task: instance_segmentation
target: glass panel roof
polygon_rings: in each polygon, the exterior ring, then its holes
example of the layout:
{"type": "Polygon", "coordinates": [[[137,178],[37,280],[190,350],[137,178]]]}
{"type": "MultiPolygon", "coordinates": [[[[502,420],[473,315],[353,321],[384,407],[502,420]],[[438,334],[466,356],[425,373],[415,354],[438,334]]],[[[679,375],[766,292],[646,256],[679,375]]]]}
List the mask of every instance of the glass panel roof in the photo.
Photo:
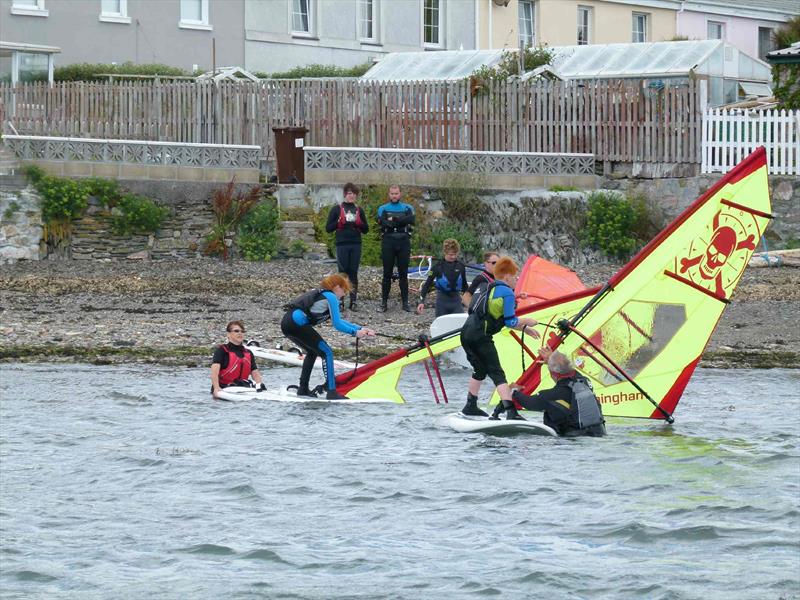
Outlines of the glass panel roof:
{"type": "MultiPolygon", "coordinates": [[[[552,47],[554,53],[553,70],[564,79],[685,76],[692,70],[699,74],[723,76],[723,49],[739,54],[737,65],[741,64],[746,78],[770,80],[769,66],[750,57],[719,40],[686,41],[552,47]]],[[[365,79],[389,81],[394,80],[452,80],[465,78],[482,65],[492,66],[499,63],[503,50],[466,50],[459,51],[390,53],[362,77],[365,79]]]]}

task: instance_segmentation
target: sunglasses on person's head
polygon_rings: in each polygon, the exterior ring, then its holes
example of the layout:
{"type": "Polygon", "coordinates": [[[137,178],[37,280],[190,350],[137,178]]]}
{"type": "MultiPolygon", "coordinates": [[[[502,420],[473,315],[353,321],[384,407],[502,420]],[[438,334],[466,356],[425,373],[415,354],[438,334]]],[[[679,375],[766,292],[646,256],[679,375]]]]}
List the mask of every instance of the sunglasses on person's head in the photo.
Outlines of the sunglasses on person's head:
{"type": "Polygon", "coordinates": [[[233,329],[229,331],[232,333],[243,333],[246,331],[242,329],[233,329]]]}

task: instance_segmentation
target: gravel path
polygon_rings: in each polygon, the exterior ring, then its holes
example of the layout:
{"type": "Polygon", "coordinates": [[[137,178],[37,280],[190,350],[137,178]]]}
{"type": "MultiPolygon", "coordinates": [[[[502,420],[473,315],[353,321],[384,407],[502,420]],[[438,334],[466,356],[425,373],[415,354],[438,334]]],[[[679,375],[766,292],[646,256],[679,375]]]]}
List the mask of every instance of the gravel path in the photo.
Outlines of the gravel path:
{"type": "MultiPolygon", "coordinates": [[[[42,261],[0,266],[0,360],[75,360],[105,363],[137,361],[152,361],[192,365],[207,364],[212,347],[222,341],[225,322],[242,318],[248,328],[248,337],[272,345],[285,342],[278,327],[285,302],[312,286],[336,267],[331,261],[278,260],[265,264],[241,262],[223,263],[211,258],[170,262],[122,262],[42,261]]],[[[748,268],[704,355],[705,366],[800,366],[800,268],[748,268]]],[[[395,283],[388,313],[377,313],[380,290],[380,268],[362,266],[360,311],[344,315],[350,320],[370,326],[394,339],[383,337],[362,343],[362,356],[380,356],[427,331],[434,314],[432,307],[421,316],[401,312],[395,283]]],[[[577,272],[587,286],[602,283],[619,267],[600,263],[577,272]]],[[[344,355],[354,352],[353,338],[326,328],[326,339],[344,355]]]]}

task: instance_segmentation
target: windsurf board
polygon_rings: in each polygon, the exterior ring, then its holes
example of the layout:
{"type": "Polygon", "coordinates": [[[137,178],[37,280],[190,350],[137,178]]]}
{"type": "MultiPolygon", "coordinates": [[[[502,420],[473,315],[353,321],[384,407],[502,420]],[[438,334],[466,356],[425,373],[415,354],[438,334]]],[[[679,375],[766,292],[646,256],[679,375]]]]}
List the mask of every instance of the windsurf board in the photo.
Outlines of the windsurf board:
{"type": "Polygon", "coordinates": [[[380,398],[359,399],[353,398],[334,400],[328,400],[324,396],[315,398],[311,397],[298,397],[294,389],[289,389],[285,386],[259,391],[250,387],[243,387],[231,386],[223,389],[217,394],[219,399],[230,401],[251,401],[255,400],[264,401],[307,403],[353,404],[380,403],[396,403],[392,400],[380,398]]]}
{"type": "MultiPolygon", "coordinates": [[[[263,347],[253,342],[245,343],[245,347],[252,351],[256,358],[278,362],[293,366],[302,366],[303,362],[305,358],[305,354],[294,350],[288,351],[276,348],[263,347]]],[[[334,360],[334,369],[337,371],[344,371],[353,370],[356,365],[346,361],[334,360]]],[[[315,363],[315,368],[322,368],[322,361],[318,358],[315,363]]]]}
{"type": "Polygon", "coordinates": [[[529,420],[507,420],[503,418],[496,420],[491,420],[487,417],[479,416],[467,416],[461,413],[452,413],[443,418],[443,422],[456,431],[462,433],[483,433],[497,435],[526,434],[534,435],[553,436],[557,437],[555,430],[541,423],[529,420]]]}

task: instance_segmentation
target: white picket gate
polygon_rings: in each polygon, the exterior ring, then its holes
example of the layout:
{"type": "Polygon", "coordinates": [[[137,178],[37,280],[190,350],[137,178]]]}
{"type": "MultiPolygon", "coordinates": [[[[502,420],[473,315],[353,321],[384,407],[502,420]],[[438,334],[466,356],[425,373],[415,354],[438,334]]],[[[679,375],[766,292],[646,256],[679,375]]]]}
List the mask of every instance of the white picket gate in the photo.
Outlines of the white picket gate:
{"type": "Polygon", "coordinates": [[[702,173],[727,172],[759,146],[765,146],[767,153],[767,161],[770,174],[800,175],[800,111],[774,110],[761,111],[734,109],[707,109],[702,124],[702,173]]]}

